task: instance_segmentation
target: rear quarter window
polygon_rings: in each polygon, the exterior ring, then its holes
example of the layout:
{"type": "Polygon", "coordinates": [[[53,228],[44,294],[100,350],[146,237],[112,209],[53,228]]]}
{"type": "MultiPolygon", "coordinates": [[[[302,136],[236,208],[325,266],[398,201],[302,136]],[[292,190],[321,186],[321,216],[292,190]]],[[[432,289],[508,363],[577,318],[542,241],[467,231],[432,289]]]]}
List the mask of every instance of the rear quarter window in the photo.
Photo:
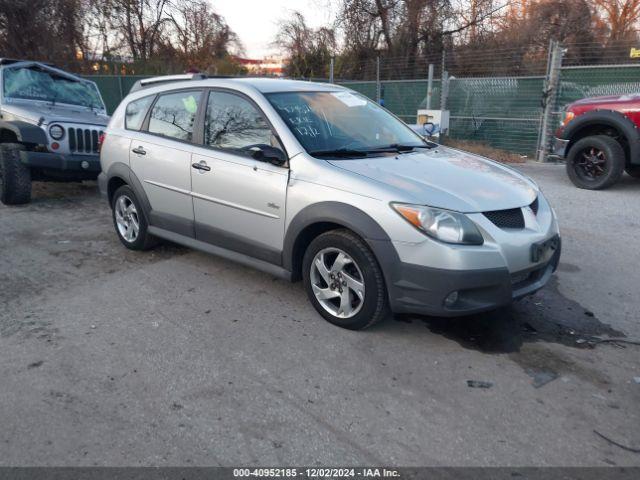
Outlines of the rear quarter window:
{"type": "Polygon", "coordinates": [[[148,96],[131,102],[127,105],[125,115],[125,129],[139,131],[141,128],[148,109],[153,101],[154,96],[148,96]]]}
{"type": "Polygon", "coordinates": [[[159,96],[152,109],[149,118],[148,132],[158,135],[188,142],[192,141],[192,135],[201,94],[201,91],[188,90],[162,94],[159,96]]]}

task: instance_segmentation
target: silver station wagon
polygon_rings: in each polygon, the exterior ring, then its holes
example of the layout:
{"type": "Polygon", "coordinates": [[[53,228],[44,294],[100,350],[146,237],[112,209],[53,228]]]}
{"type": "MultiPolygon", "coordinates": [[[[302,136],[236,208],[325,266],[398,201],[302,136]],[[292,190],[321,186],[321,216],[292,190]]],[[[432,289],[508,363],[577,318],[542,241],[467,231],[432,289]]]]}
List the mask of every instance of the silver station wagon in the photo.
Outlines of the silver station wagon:
{"type": "Polygon", "coordinates": [[[115,229],[124,247],[141,251],[164,239],[232,259],[292,281],[302,280],[312,305],[329,322],[350,329],[364,329],[392,313],[457,316],[495,309],[542,288],[558,265],[561,244],[555,213],[535,183],[516,171],[496,162],[426,141],[388,111],[354,91],[334,85],[275,79],[215,79],[196,75],[152,78],[137,84],[112,117],[102,143],[100,186],[112,209],[115,229]]]}

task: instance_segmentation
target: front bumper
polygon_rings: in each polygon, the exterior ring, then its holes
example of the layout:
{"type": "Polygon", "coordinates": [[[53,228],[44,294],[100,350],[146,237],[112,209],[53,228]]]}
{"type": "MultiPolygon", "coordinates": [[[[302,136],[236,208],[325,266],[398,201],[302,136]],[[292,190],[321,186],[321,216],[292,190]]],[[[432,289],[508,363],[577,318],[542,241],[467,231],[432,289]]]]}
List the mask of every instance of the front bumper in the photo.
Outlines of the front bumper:
{"type": "Polygon", "coordinates": [[[385,275],[392,312],[397,313],[408,313],[447,317],[462,316],[495,309],[507,305],[520,298],[534,293],[546,284],[558,265],[561,252],[561,243],[559,237],[557,247],[547,261],[525,270],[512,274],[506,267],[474,270],[447,270],[400,262],[381,262],[385,275]],[[458,291],[458,300],[450,306],[445,305],[446,297],[454,291],[458,291]]]}
{"type": "Polygon", "coordinates": [[[58,171],[78,173],[97,174],[101,171],[100,158],[98,155],[84,155],[62,154],[47,152],[24,151],[20,153],[22,162],[32,168],[39,168],[58,171]]]}
{"type": "Polygon", "coordinates": [[[551,154],[550,152],[549,157],[556,159],[565,159],[567,153],[567,147],[569,143],[569,140],[563,139],[554,136],[554,139],[551,154]]]}

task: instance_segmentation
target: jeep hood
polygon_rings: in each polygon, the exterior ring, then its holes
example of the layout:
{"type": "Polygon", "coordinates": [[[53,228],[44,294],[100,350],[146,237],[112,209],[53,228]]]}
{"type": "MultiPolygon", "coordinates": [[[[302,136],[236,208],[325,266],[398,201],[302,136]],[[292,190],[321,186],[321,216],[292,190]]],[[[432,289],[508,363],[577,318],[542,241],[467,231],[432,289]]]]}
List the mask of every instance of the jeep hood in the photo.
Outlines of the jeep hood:
{"type": "Polygon", "coordinates": [[[345,159],[328,161],[334,166],[369,178],[401,191],[402,195],[398,200],[409,197],[412,203],[423,204],[468,213],[517,208],[529,205],[534,201],[538,193],[538,188],[533,182],[513,169],[481,157],[445,147],[440,146],[434,149],[389,156],[360,159],[345,159]]]}
{"type": "Polygon", "coordinates": [[[44,125],[58,122],[63,123],[102,125],[106,126],[109,120],[109,116],[84,108],[65,105],[46,105],[39,103],[25,101],[23,102],[13,101],[2,106],[3,112],[20,118],[31,123],[38,123],[40,118],[44,118],[44,125]]]}

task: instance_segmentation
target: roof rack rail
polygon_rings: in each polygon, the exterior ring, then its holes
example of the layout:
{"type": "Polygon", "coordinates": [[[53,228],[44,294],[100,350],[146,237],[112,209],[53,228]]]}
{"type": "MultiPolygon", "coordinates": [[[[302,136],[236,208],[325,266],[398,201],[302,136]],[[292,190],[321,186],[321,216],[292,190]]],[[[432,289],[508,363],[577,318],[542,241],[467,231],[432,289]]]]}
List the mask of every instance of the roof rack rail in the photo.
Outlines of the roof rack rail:
{"type": "Polygon", "coordinates": [[[200,73],[188,73],[190,74],[167,75],[147,78],[136,81],[132,87],[130,93],[143,89],[167,83],[174,82],[206,79],[207,75],[200,73]]]}
{"type": "Polygon", "coordinates": [[[0,58],[0,65],[8,65],[16,63],[25,62],[31,62],[38,63],[49,66],[54,66],[54,64],[50,62],[37,60],[20,59],[8,58],[0,58]]]}

